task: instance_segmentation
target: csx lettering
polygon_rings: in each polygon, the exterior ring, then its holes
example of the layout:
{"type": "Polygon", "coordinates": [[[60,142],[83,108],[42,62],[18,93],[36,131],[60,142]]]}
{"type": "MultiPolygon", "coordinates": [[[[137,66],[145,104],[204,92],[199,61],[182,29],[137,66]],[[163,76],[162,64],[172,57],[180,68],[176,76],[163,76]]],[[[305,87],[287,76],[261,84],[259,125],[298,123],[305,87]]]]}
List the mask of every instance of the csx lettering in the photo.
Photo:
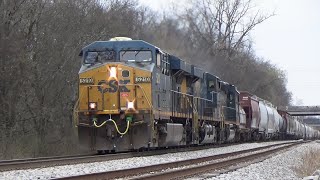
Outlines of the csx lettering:
{"type": "Polygon", "coordinates": [[[105,92],[114,93],[118,91],[118,88],[120,92],[130,92],[130,90],[124,85],[130,83],[130,80],[119,80],[120,84],[125,84],[123,85],[118,85],[118,82],[116,80],[112,80],[108,81],[102,80],[103,81],[99,81],[98,85],[101,85],[98,87],[98,91],[100,91],[102,93],[107,93],[105,92]]]}
{"type": "MultiPolygon", "coordinates": [[[[129,88],[128,90],[126,86],[122,85],[119,86],[119,91],[122,92],[130,92],[130,91],[129,88]]],[[[120,84],[126,84],[130,83],[130,80],[120,80],[120,84]]]]}
{"type": "Polygon", "coordinates": [[[116,80],[110,80],[109,83],[110,88],[108,88],[108,92],[113,93],[117,92],[118,88],[118,84],[116,80]]]}

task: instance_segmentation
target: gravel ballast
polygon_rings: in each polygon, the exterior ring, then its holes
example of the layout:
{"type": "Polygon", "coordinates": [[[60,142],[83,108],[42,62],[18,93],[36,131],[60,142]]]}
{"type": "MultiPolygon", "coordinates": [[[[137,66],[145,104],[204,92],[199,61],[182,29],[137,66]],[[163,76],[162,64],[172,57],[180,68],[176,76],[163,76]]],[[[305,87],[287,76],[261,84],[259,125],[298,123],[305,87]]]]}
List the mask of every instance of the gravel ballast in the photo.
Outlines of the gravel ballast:
{"type": "MultiPolygon", "coordinates": [[[[99,172],[110,171],[122,169],[126,169],[136,167],[145,166],[182,160],[208,156],[226,153],[259,147],[286,142],[291,142],[289,141],[280,141],[276,142],[251,143],[247,143],[236,145],[218,148],[207,149],[195,151],[183,152],[152,156],[128,158],[128,159],[113,160],[104,162],[89,163],[72,165],[68,165],[52,167],[31,169],[0,172],[0,179],[47,179],[63,177],[79,175],[99,172]]],[[[216,177],[219,179],[223,178],[224,174],[220,177],[216,177]]],[[[264,168],[261,169],[264,170],[264,168]]]]}
{"type": "Polygon", "coordinates": [[[251,180],[262,180],[269,179],[276,180],[291,179],[289,180],[302,179],[296,173],[293,168],[297,167],[302,161],[301,160],[302,155],[306,152],[311,148],[320,148],[320,143],[312,142],[311,143],[299,145],[299,146],[291,148],[290,150],[280,153],[270,158],[258,163],[252,164],[243,168],[224,174],[219,175],[208,179],[215,180],[244,180],[242,179],[251,180]]]}

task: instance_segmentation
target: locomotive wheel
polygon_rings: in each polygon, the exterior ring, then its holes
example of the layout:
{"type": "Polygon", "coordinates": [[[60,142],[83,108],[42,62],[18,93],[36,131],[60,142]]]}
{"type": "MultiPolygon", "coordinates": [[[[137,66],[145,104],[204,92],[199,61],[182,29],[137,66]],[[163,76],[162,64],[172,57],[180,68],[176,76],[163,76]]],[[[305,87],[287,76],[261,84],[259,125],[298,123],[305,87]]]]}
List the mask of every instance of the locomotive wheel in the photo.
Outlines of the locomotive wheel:
{"type": "Polygon", "coordinates": [[[106,154],[105,153],[105,151],[103,150],[97,150],[97,154],[100,155],[106,154]]]}

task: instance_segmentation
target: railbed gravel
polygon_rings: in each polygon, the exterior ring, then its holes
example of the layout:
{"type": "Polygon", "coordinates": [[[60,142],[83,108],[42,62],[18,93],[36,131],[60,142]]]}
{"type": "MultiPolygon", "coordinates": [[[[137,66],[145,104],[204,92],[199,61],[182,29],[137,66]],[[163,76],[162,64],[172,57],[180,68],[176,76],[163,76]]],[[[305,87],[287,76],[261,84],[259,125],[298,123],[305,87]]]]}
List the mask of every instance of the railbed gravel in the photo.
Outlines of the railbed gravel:
{"type": "Polygon", "coordinates": [[[313,147],[316,148],[320,148],[320,143],[313,142],[305,144],[299,145],[281,153],[276,154],[276,155],[261,162],[251,164],[243,168],[237,169],[236,171],[232,171],[227,173],[218,175],[214,177],[209,178],[205,178],[205,175],[201,177],[194,177],[189,179],[196,179],[225,180],[244,180],[242,179],[251,180],[263,180],[267,179],[278,180],[296,180],[300,179],[293,169],[301,162],[301,158],[303,154],[313,147]]]}
{"type": "MultiPolygon", "coordinates": [[[[183,166],[172,168],[164,169],[160,171],[162,172],[166,172],[170,171],[183,169],[195,167],[219,162],[224,161],[231,159],[238,158],[254,154],[258,153],[263,152],[274,149],[281,147],[288,146],[286,145],[279,145],[281,146],[273,147],[256,151],[252,152],[244,153],[245,154],[236,155],[224,158],[222,158],[215,160],[207,161],[200,163],[193,164],[191,165],[183,166]]],[[[139,179],[139,177],[142,177],[149,174],[153,174],[156,172],[152,172],[148,173],[132,177],[135,179],[139,179]]],[[[199,176],[198,178],[194,178],[196,179],[201,179],[199,176]]],[[[193,178],[190,178],[190,180],[193,179],[193,178]]],[[[205,175],[204,177],[206,177],[205,175]]],[[[184,177],[183,179],[185,179],[184,177]]]]}
{"type": "MultiPolygon", "coordinates": [[[[278,141],[274,142],[247,143],[224,147],[207,149],[194,151],[173,153],[160,155],[141,157],[137,157],[125,159],[114,160],[102,162],[89,163],[70,165],[52,167],[29,169],[0,172],[0,180],[5,179],[7,180],[12,179],[49,179],[63,177],[73,176],[85,174],[101,172],[117,170],[122,169],[127,169],[135,167],[147,166],[151,165],[183,160],[208,156],[226,153],[248,149],[286,142],[292,142],[290,141],[278,141]]],[[[222,179],[224,175],[218,178],[222,179]]],[[[264,170],[264,168],[261,169],[264,170]]]]}

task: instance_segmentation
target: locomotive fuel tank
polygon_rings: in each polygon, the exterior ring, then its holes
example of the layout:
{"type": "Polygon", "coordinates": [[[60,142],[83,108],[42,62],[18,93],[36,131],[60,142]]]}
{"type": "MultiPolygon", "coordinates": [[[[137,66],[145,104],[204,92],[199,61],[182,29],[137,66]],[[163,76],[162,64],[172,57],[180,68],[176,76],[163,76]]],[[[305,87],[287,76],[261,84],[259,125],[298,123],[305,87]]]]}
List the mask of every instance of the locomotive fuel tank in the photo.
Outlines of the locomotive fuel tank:
{"type": "Polygon", "coordinates": [[[174,146],[184,145],[183,142],[183,138],[185,138],[184,134],[183,133],[184,129],[182,124],[174,123],[166,123],[165,126],[161,126],[161,128],[159,128],[159,133],[163,135],[159,137],[159,146],[163,147],[174,146]]]}

